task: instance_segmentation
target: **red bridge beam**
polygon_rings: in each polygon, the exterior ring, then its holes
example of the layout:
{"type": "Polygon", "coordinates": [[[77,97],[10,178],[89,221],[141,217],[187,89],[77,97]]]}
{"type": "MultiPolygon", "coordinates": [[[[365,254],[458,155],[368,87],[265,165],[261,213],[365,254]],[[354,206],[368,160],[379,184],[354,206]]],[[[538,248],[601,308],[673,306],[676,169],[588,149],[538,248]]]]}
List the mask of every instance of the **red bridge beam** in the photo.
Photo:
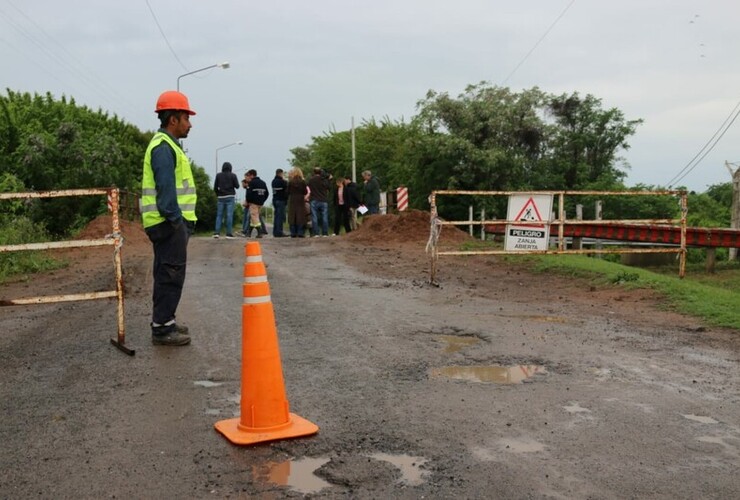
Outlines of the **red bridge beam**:
{"type": "MultiPolygon", "coordinates": [[[[649,243],[681,245],[681,227],[657,225],[642,225],[614,223],[605,224],[593,223],[586,223],[572,224],[564,223],[564,237],[595,238],[599,239],[623,241],[649,243]]],[[[694,247],[735,248],[740,248],[740,229],[715,228],[686,227],[686,245],[694,247]]],[[[495,234],[505,234],[505,226],[501,224],[490,224],[485,226],[486,233],[495,234]]],[[[558,225],[554,223],[551,226],[551,233],[556,232],[558,225]]]]}

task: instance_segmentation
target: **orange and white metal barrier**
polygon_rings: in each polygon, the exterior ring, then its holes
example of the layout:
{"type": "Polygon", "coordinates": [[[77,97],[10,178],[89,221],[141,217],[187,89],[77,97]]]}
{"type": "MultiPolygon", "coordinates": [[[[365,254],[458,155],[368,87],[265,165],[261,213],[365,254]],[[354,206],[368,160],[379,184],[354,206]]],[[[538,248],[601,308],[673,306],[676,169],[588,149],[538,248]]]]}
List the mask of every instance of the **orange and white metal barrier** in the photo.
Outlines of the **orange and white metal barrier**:
{"type": "Polygon", "coordinates": [[[99,299],[104,298],[117,298],[117,312],[118,334],[116,338],[110,340],[112,344],[127,354],[134,355],[135,351],[125,346],[124,309],[121,251],[123,240],[120,230],[119,219],[119,192],[118,188],[98,189],[85,189],[19,193],[0,193],[0,200],[65,197],[78,196],[105,195],[107,199],[108,207],[112,214],[112,233],[100,239],[88,240],[76,240],[52,242],[45,242],[15,245],[0,245],[0,253],[5,252],[89,247],[114,245],[114,258],[116,290],[51,296],[42,296],[14,299],[0,300],[0,306],[25,305],[99,299]]]}

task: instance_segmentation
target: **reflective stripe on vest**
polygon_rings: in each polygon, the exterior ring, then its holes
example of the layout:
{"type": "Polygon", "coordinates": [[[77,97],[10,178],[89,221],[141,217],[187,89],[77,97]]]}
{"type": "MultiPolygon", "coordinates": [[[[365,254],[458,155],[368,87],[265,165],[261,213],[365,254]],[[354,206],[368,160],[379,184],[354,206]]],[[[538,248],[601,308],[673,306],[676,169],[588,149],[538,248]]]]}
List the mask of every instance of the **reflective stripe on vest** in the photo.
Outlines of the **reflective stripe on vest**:
{"type": "Polygon", "coordinates": [[[193,176],[189,160],[181,148],[167,133],[157,132],[153,137],[148,146],[145,154],[142,181],[141,209],[143,226],[147,228],[165,221],[159,212],[156,202],[156,185],[151,164],[151,151],[163,142],[167,142],[176,154],[175,177],[175,182],[177,201],[184,219],[195,222],[197,218],[195,214],[197,199],[194,176],[193,176]]]}

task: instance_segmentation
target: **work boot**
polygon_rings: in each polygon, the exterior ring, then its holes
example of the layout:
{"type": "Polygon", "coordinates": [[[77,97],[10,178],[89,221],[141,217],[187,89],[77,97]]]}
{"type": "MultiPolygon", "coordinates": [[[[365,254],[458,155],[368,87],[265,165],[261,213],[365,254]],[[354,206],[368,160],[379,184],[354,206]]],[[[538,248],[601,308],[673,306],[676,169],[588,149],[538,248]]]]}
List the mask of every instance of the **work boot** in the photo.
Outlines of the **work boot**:
{"type": "Polygon", "coordinates": [[[186,333],[188,328],[184,326],[179,327],[174,323],[170,325],[156,326],[152,326],[152,344],[157,345],[182,346],[190,343],[191,339],[186,333]]]}

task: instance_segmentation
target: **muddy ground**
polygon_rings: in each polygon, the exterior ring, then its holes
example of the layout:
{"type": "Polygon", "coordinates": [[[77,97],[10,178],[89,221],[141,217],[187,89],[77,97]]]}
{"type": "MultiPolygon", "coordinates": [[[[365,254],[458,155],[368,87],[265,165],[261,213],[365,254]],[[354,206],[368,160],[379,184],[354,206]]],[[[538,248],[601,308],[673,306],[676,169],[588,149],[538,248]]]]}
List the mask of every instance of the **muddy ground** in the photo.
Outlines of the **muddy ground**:
{"type": "MultiPolygon", "coordinates": [[[[149,331],[151,249],[139,226],[124,224],[126,344],[137,352],[130,358],[108,343],[116,333],[116,306],[111,300],[0,308],[0,498],[527,498],[738,498],[740,489],[740,331],[710,329],[697,320],[667,311],[653,295],[553,276],[534,274],[491,257],[441,257],[437,288],[429,285],[429,261],[424,249],[428,233],[428,214],[412,213],[405,217],[379,216],[367,219],[361,230],[349,236],[305,239],[260,239],[276,317],[286,391],[291,411],[321,427],[317,435],[247,447],[235,446],[213,429],[216,421],[240,417],[242,271],[245,241],[195,237],[190,242],[188,277],[178,319],[192,330],[193,344],[180,348],[151,346],[149,331]]],[[[107,248],[71,253],[68,268],[1,285],[0,299],[113,289],[111,249],[107,248]]],[[[441,241],[452,246],[467,236],[445,227],[441,241]]],[[[106,233],[106,218],[93,222],[86,237],[106,233]]]]}

